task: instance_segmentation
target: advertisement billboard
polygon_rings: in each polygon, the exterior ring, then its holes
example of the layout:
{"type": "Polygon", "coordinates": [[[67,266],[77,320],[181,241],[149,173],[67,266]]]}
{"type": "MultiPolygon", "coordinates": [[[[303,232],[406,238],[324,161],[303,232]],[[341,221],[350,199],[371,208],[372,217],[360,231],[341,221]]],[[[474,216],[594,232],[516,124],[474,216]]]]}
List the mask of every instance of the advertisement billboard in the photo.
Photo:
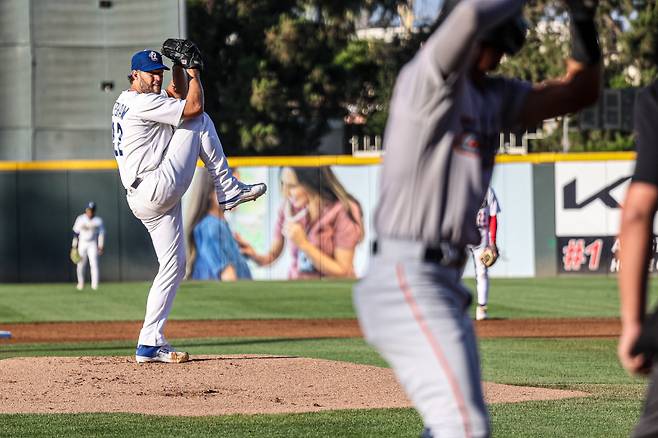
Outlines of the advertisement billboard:
{"type": "Polygon", "coordinates": [[[617,237],[621,219],[621,207],[634,167],[634,161],[593,161],[589,162],[555,162],[555,231],[557,243],[557,258],[558,272],[566,274],[583,273],[616,273],[620,267],[616,254],[619,244],[617,237]]]}

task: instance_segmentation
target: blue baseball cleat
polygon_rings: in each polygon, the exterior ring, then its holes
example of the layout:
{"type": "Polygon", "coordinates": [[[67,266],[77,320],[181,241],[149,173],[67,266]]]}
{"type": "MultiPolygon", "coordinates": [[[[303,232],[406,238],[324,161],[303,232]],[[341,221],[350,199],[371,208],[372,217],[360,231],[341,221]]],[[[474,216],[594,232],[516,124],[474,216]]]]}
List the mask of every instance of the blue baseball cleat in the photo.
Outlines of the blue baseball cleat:
{"type": "Polygon", "coordinates": [[[175,351],[170,345],[156,346],[148,346],[139,344],[136,349],[135,358],[137,363],[155,362],[172,363],[181,363],[189,361],[189,356],[187,352],[183,352],[175,351]]]}

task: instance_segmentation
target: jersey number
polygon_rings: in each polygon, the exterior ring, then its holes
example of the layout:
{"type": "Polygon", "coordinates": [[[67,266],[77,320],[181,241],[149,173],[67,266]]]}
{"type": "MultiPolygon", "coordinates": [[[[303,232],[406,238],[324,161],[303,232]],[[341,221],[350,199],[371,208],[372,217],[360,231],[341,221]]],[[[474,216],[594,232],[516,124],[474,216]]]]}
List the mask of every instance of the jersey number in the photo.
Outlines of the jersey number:
{"type": "Polygon", "coordinates": [[[117,122],[118,123],[112,123],[112,139],[114,150],[115,157],[123,156],[123,152],[121,148],[121,144],[122,138],[123,133],[121,125],[117,122]]]}

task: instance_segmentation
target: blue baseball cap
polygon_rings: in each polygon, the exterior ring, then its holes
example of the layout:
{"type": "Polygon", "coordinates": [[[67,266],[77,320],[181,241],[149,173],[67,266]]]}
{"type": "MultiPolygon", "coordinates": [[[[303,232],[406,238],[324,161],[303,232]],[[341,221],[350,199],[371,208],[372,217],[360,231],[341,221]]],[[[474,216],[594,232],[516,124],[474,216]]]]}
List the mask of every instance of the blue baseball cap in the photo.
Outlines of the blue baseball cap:
{"type": "Polygon", "coordinates": [[[92,201],[89,201],[85,209],[90,209],[95,211],[96,209],[96,203],[92,201]]]}
{"type": "Polygon", "coordinates": [[[137,52],[133,55],[131,62],[131,70],[138,70],[147,72],[150,71],[162,69],[163,70],[170,70],[167,66],[163,64],[162,60],[162,56],[159,52],[149,49],[145,49],[145,50],[137,52]]]}

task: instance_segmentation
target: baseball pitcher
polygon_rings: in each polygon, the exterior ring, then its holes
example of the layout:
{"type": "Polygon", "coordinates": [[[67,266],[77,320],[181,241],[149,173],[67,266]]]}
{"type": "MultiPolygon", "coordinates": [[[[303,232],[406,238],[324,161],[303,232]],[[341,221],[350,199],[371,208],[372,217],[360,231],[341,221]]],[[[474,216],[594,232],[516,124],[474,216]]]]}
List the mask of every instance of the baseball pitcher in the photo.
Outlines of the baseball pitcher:
{"type": "Polygon", "coordinates": [[[121,179],[127,193],[127,201],[134,215],[141,220],[149,233],[158,259],[159,269],[148,295],[145,318],[136,350],[136,361],[178,363],[188,361],[188,353],[175,351],[166,341],[163,331],[179,285],[185,274],[185,255],[181,208],[181,197],[190,185],[198,158],[202,160],[214,183],[219,201],[225,209],[231,209],[243,202],[256,199],[267,191],[264,184],[246,185],[237,180],[231,173],[213,122],[204,111],[204,96],[201,81],[202,59],[198,48],[188,40],[168,39],[163,46],[163,53],[174,61],[173,80],[166,89],[162,89],[164,71],[170,69],[162,63],[162,55],[154,50],[146,50],[135,53],[132,58],[129,78],[131,86],[118,97],[112,112],[113,145],[121,179]]]}
{"type": "Polygon", "coordinates": [[[488,318],[487,310],[489,287],[488,269],[498,260],[498,251],[496,243],[497,229],[497,216],[501,210],[493,188],[490,186],[487,191],[476,217],[476,224],[480,233],[480,243],[476,246],[469,246],[473,259],[476,281],[477,300],[476,315],[476,320],[483,320],[488,318]]]}
{"type": "Polygon", "coordinates": [[[467,315],[472,294],[460,282],[468,245],[477,245],[481,236],[474,219],[490,182],[500,132],[537,124],[544,119],[571,112],[592,104],[598,98],[601,56],[594,21],[596,3],[588,0],[564,0],[570,11],[572,54],[562,78],[536,85],[488,74],[497,67],[503,55],[513,56],[524,43],[527,28],[522,15],[523,0],[445,0],[439,19],[439,26],[409,63],[402,68],[396,81],[384,138],[386,154],[381,175],[381,191],[375,215],[375,226],[378,238],[367,275],[354,287],[354,302],[364,336],[388,362],[425,422],[424,437],[481,437],[490,435],[489,420],[482,393],[478,353],[472,319],[467,315]]]}
{"type": "Polygon", "coordinates": [[[77,216],[74,223],[73,228],[74,237],[72,241],[71,260],[76,264],[77,280],[77,290],[83,290],[85,279],[85,268],[88,262],[90,267],[91,283],[91,289],[97,290],[99,282],[99,256],[103,254],[104,249],[105,231],[102,219],[96,215],[96,204],[92,201],[87,204],[84,214],[77,216]]]}

